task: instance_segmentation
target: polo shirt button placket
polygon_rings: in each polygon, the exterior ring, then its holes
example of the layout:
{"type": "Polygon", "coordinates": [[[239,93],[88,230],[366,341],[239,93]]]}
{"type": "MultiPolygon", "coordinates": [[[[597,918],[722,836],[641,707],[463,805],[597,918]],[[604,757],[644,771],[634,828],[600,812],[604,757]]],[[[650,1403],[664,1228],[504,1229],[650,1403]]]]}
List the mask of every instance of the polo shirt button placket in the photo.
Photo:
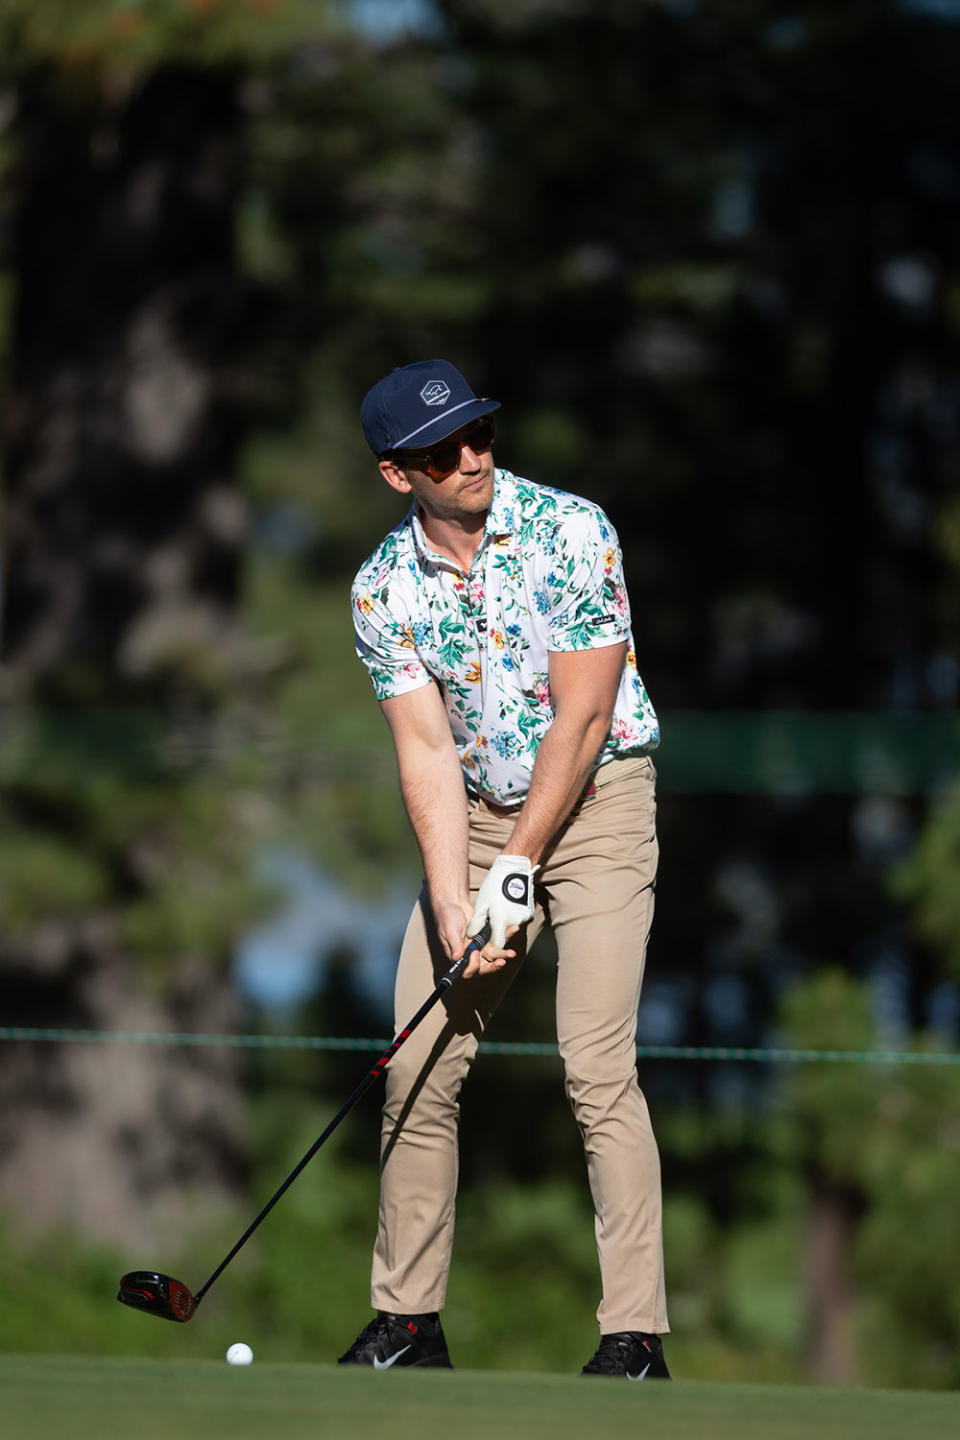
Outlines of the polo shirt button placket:
{"type": "MultiPolygon", "coordinates": [[[[486,630],[485,605],[485,593],[480,603],[479,612],[475,612],[471,596],[471,571],[465,574],[462,572],[458,572],[463,583],[463,588],[459,595],[461,608],[464,618],[468,620],[475,632],[482,636],[486,630]]],[[[483,582],[481,577],[480,584],[483,592],[483,582]]]]}

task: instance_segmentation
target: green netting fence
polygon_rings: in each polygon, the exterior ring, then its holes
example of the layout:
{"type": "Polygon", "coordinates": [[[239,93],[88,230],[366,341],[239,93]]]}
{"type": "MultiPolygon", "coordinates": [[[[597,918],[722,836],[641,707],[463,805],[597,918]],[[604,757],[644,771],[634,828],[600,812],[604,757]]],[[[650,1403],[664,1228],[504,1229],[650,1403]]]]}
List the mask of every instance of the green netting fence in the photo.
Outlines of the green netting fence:
{"type": "MultiPolygon", "coordinates": [[[[34,1042],[64,1044],[133,1044],[190,1047],[223,1047],[257,1050],[291,1050],[381,1052],[391,1043],[390,1038],[184,1032],[139,1032],[30,1027],[0,1027],[0,1042],[34,1042]]],[[[960,1066],[960,1053],[948,1051],[855,1051],[781,1048],[698,1047],[637,1044],[637,1058],[694,1061],[738,1061],[782,1064],[801,1063],[844,1063],[882,1065],[960,1066]]],[[[558,1057],[557,1044],[542,1042],[502,1042],[482,1041],[479,1052],[497,1056],[558,1057]]]]}

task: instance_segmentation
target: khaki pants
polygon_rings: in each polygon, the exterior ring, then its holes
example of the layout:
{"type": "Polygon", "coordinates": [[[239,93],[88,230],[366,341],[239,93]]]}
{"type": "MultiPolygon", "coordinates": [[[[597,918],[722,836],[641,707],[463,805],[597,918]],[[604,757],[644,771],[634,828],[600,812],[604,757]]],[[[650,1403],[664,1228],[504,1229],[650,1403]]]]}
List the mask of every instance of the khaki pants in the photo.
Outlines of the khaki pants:
{"type": "MultiPolygon", "coordinates": [[[[659,1158],[647,1108],[637,1081],[635,1045],[636,1017],[653,910],[657,855],[654,765],[647,758],[612,763],[592,796],[580,802],[544,858],[535,880],[536,916],[525,931],[508,942],[518,955],[495,975],[458,982],[421,1023],[387,1069],[382,1138],[380,1218],[372,1271],[373,1308],[399,1313],[427,1313],[443,1308],[452,1249],[458,1169],[458,1094],[483,1032],[545,922],[554,930],[558,953],[556,1005],[558,1043],[565,1069],[565,1088],[583,1138],[593,1205],[603,1295],[597,1314],[602,1334],[626,1329],[661,1334],[668,1330],[664,1291],[659,1158]]],[[[425,895],[421,895],[407,929],[398,966],[395,997],[398,1026],[414,1013],[449,965],[436,936],[425,895]]],[[[473,894],[512,831],[516,812],[470,799],[470,883],[473,894]]]]}

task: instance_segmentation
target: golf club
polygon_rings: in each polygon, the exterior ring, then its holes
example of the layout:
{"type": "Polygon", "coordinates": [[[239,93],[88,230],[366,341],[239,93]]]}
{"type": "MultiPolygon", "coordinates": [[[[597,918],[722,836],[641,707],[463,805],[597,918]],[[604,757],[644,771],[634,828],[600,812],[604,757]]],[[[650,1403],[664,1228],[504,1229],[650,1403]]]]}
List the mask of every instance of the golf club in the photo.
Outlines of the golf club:
{"type": "Polygon", "coordinates": [[[183,1323],[190,1321],[203,1297],[259,1226],[274,1206],[349,1112],[389,1064],[392,1058],[440,998],[460,977],[469,962],[471,952],[482,949],[491,937],[490,925],[486,925],[468,944],[462,956],[450,966],[428,998],[375,1063],[306,1153],[275,1192],[230,1251],[196,1293],[171,1276],[153,1271],[132,1271],[121,1278],[117,1299],[122,1303],[160,1318],[183,1323]]]}

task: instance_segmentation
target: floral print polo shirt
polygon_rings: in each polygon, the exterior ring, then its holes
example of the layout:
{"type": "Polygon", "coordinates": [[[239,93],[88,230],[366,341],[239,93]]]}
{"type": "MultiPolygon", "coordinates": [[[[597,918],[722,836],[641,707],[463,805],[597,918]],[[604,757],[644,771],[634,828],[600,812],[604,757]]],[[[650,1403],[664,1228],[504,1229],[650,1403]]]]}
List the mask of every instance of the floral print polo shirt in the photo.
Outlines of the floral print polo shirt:
{"type": "Polygon", "coordinates": [[[434,682],[440,686],[468,789],[499,804],[521,803],[527,793],[538,745],[553,719],[548,669],[549,651],[575,651],[629,642],[609,736],[597,763],[653,750],[659,742],[658,720],[638,673],[619,545],[612,525],[598,506],[580,497],[529,482],[497,467],[494,494],[482,539],[467,574],[430,548],[414,506],[361,567],[351,589],[357,652],[369,671],[378,701],[392,698],[434,682]]]}

